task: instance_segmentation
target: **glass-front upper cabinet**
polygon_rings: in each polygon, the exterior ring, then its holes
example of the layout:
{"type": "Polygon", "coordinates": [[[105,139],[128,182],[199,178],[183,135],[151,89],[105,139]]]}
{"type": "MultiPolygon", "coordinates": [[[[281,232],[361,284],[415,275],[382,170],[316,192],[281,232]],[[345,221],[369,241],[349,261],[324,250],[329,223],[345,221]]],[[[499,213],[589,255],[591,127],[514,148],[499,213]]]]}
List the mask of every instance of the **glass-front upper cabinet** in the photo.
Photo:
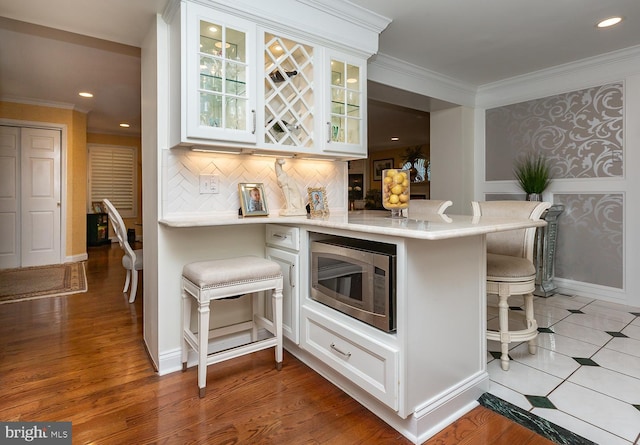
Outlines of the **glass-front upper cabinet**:
{"type": "Polygon", "coordinates": [[[327,134],[326,138],[325,151],[353,154],[366,157],[367,151],[365,127],[366,117],[366,61],[332,52],[327,52],[328,62],[327,67],[329,77],[327,134]]]}
{"type": "Polygon", "coordinates": [[[256,56],[255,49],[256,27],[253,23],[192,3],[188,3],[186,34],[187,52],[186,56],[187,138],[195,138],[252,143],[256,143],[256,81],[255,66],[256,56]]]}
{"type": "Polygon", "coordinates": [[[264,32],[264,143],[270,145],[276,145],[282,149],[299,152],[301,147],[309,149],[315,146],[314,130],[315,122],[314,116],[316,95],[314,90],[315,78],[314,47],[279,35],[264,32]]]}

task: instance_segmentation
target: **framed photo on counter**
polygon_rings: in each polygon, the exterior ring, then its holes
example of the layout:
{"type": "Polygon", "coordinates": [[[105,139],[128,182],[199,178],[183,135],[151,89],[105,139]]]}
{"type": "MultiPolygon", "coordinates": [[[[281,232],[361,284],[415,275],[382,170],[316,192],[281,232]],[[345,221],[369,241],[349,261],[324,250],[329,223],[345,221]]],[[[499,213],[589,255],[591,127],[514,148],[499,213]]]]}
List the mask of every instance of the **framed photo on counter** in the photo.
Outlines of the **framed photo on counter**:
{"type": "Polygon", "coordinates": [[[238,185],[240,198],[242,215],[243,217],[254,216],[268,216],[268,211],[265,192],[264,194],[264,187],[262,183],[239,183],[238,185]]]}
{"type": "Polygon", "coordinates": [[[327,200],[326,191],[325,187],[316,187],[314,188],[310,187],[307,189],[309,202],[310,212],[311,217],[324,217],[329,215],[329,209],[327,200]]]}

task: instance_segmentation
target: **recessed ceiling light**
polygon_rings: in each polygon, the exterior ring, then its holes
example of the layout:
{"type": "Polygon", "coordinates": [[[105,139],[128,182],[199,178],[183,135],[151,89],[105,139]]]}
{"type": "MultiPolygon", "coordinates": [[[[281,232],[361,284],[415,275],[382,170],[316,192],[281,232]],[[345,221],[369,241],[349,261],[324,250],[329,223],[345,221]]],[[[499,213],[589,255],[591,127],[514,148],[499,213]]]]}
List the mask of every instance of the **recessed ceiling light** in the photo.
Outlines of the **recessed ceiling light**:
{"type": "Polygon", "coordinates": [[[601,21],[597,24],[598,29],[599,28],[605,28],[613,26],[621,22],[623,17],[619,17],[615,16],[617,17],[611,17],[601,21]]]}
{"type": "Polygon", "coordinates": [[[207,29],[213,33],[215,33],[219,30],[214,26],[212,26],[207,29]]]}
{"type": "Polygon", "coordinates": [[[92,98],[93,96],[93,94],[89,92],[80,92],[79,95],[86,98],[92,98]]]}
{"type": "Polygon", "coordinates": [[[125,128],[129,128],[130,126],[130,124],[126,123],[120,123],[119,126],[125,128]]]}
{"type": "Polygon", "coordinates": [[[399,137],[391,137],[391,140],[394,141],[398,141],[399,139],[399,137]]]}
{"type": "Polygon", "coordinates": [[[347,83],[354,83],[358,82],[358,79],[356,78],[348,78],[347,81],[347,83]]]}

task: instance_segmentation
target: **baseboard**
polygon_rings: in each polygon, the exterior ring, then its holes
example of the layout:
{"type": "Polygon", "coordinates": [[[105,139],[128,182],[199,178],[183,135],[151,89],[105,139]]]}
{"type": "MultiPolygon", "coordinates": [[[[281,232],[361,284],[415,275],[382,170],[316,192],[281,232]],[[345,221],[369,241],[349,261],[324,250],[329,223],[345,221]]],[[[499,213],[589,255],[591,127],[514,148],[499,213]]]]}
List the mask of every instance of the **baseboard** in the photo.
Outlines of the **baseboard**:
{"type": "Polygon", "coordinates": [[[86,253],[69,256],[66,256],[64,261],[65,263],[87,261],[88,259],[88,254],[85,252],[86,253]]]}

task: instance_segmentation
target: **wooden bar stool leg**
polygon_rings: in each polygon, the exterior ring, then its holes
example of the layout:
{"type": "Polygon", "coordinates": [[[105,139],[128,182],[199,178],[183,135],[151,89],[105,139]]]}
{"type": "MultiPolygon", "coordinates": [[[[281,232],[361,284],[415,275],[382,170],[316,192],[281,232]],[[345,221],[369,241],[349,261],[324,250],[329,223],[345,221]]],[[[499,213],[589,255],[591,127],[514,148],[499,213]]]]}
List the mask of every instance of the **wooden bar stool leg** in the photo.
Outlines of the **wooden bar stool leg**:
{"type": "Polygon", "coordinates": [[[251,340],[254,341],[258,340],[258,325],[256,322],[256,318],[259,313],[259,303],[260,299],[258,297],[258,293],[251,293],[252,305],[252,311],[253,324],[251,332],[251,340]]]}
{"type": "MultiPolygon", "coordinates": [[[[533,304],[533,294],[529,293],[529,294],[524,295],[525,311],[525,316],[526,320],[527,328],[531,328],[531,327],[536,325],[533,304]]],[[[537,336],[528,341],[528,349],[530,354],[537,354],[537,336]]]]}
{"type": "Polygon", "coordinates": [[[189,345],[186,339],[186,335],[185,331],[190,330],[191,308],[191,297],[183,288],[182,295],[182,301],[183,319],[182,330],[183,328],[182,337],[182,351],[181,355],[182,365],[182,370],[183,372],[187,370],[188,353],[189,349],[189,345]]]}
{"type": "Polygon", "coordinates": [[[276,368],[279,372],[282,368],[283,354],[283,338],[282,333],[283,309],[283,305],[282,301],[283,297],[282,290],[282,286],[281,286],[274,289],[272,295],[272,308],[273,316],[274,334],[277,338],[277,342],[275,354],[276,364],[276,368]]]}
{"type": "Polygon", "coordinates": [[[209,323],[210,312],[209,305],[209,301],[201,301],[198,308],[198,375],[199,397],[202,398],[205,396],[206,388],[207,366],[208,345],[209,323]]]}
{"type": "Polygon", "coordinates": [[[499,295],[499,325],[501,348],[501,368],[506,371],[509,370],[509,358],[508,354],[510,338],[509,331],[508,312],[509,308],[508,303],[508,295],[499,295]]]}

